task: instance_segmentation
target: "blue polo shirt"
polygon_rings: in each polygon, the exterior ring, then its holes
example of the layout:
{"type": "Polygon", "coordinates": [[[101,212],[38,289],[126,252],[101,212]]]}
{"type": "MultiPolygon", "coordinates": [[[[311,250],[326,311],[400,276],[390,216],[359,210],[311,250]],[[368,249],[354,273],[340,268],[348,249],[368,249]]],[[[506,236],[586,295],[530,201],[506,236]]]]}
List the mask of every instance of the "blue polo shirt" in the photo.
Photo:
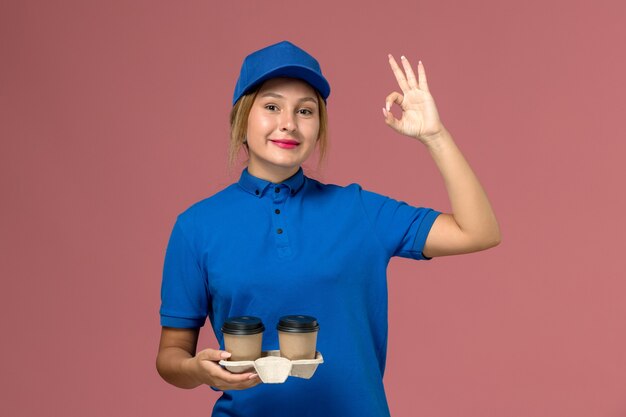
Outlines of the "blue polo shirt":
{"type": "Polygon", "coordinates": [[[387,295],[386,270],[391,257],[396,256],[420,260],[425,258],[422,252],[425,241],[438,212],[431,209],[415,207],[364,189],[357,184],[342,186],[321,183],[304,175],[302,169],[282,183],[272,183],[250,175],[246,167],[238,182],[195,204],[178,216],[167,247],[162,284],[161,326],[180,328],[200,328],[209,319],[222,350],[223,346],[222,323],[230,316],[252,315],[262,318],[266,328],[263,338],[263,350],[278,350],[277,322],[282,315],[301,314],[315,316],[320,324],[317,348],[325,359],[310,380],[290,376],[284,384],[260,384],[250,389],[225,391],[215,404],[212,416],[333,417],[389,416],[383,384],[387,344],[387,295]]]}

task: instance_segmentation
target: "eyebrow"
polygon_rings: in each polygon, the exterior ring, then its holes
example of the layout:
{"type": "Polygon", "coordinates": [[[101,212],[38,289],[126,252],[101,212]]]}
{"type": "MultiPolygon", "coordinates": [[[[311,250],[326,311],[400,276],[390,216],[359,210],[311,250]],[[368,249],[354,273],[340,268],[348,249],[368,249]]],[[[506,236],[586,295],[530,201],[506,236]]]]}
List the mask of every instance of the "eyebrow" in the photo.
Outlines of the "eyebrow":
{"type": "MultiPolygon", "coordinates": [[[[269,92],[262,94],[261,97],[271,97],[275,98],[284,99],[284,96],[280,95],[281,94],[270,92],[269,92]]],[[[299,99],[298,102],[301,102],[310,101],[316,104],[318,104],[317,99],[308,96],[299,99]]]]}

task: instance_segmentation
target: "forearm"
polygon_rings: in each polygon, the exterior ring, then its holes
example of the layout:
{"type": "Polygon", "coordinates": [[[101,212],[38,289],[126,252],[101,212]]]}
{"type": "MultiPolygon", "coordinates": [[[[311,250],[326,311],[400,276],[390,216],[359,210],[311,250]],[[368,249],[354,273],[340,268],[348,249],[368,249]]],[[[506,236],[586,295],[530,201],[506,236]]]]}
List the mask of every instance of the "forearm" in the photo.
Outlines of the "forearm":
{"type": "Polygon", "coordinates": [[[160,351],[157,357],[157,369],[162,378],[167,382],[179,388],[192,389],[202,384],[196,380],[192,374],[191,360],[193,358],[191,354],[183,349],[176,347],[168,347],[160,351]]]}
{"type": "Polygon", "coordinates": [[[452,215],[462,233],[479,249],[497,245],[500,240],[500,233],[498,224],[490,203],[486,194],[478,179],[448,131],[444,127],[440,134],[425,143],[444,180],[452,210],[452,215]]]}

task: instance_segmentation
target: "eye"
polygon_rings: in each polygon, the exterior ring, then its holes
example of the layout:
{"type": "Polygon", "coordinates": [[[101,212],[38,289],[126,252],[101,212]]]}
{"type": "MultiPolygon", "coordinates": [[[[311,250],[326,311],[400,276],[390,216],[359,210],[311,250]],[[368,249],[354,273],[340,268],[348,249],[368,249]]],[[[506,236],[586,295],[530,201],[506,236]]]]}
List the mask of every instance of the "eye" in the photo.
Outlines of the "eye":
{"type": "Polygon", "coordinates": [[[305,109],[301,109],[298,111],[300,114],[308,116],[313,115],[313,111],[312,111],[309,109],[303,108],[305,109]]]}
{"type": "Polygon", "coordinates": [[[275,111],[277,110],[277,106],[273,104],[269,104],[265,105],[265,108],[270,111],[275,111]]]}

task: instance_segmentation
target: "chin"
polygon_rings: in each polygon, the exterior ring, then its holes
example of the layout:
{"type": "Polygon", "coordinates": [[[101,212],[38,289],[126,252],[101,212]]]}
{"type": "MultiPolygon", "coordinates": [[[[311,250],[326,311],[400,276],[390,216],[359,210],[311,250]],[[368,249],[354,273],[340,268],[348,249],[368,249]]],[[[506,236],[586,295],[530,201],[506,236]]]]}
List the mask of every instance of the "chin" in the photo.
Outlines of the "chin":
{"type": "Polygon", "coordinates": [[[289,169],[296,168],[300,167],[301,163],[275,163],[274,165],[283,169],[289,169]]]}
{"type": "Polygon", "coordinates": [[[278,159],[270,160],[269,162],[277,166],[283,167],[286,168],[296,166],[300,166],[300,164],[304,161],[300,158],[276,158],[278,159]]]}

